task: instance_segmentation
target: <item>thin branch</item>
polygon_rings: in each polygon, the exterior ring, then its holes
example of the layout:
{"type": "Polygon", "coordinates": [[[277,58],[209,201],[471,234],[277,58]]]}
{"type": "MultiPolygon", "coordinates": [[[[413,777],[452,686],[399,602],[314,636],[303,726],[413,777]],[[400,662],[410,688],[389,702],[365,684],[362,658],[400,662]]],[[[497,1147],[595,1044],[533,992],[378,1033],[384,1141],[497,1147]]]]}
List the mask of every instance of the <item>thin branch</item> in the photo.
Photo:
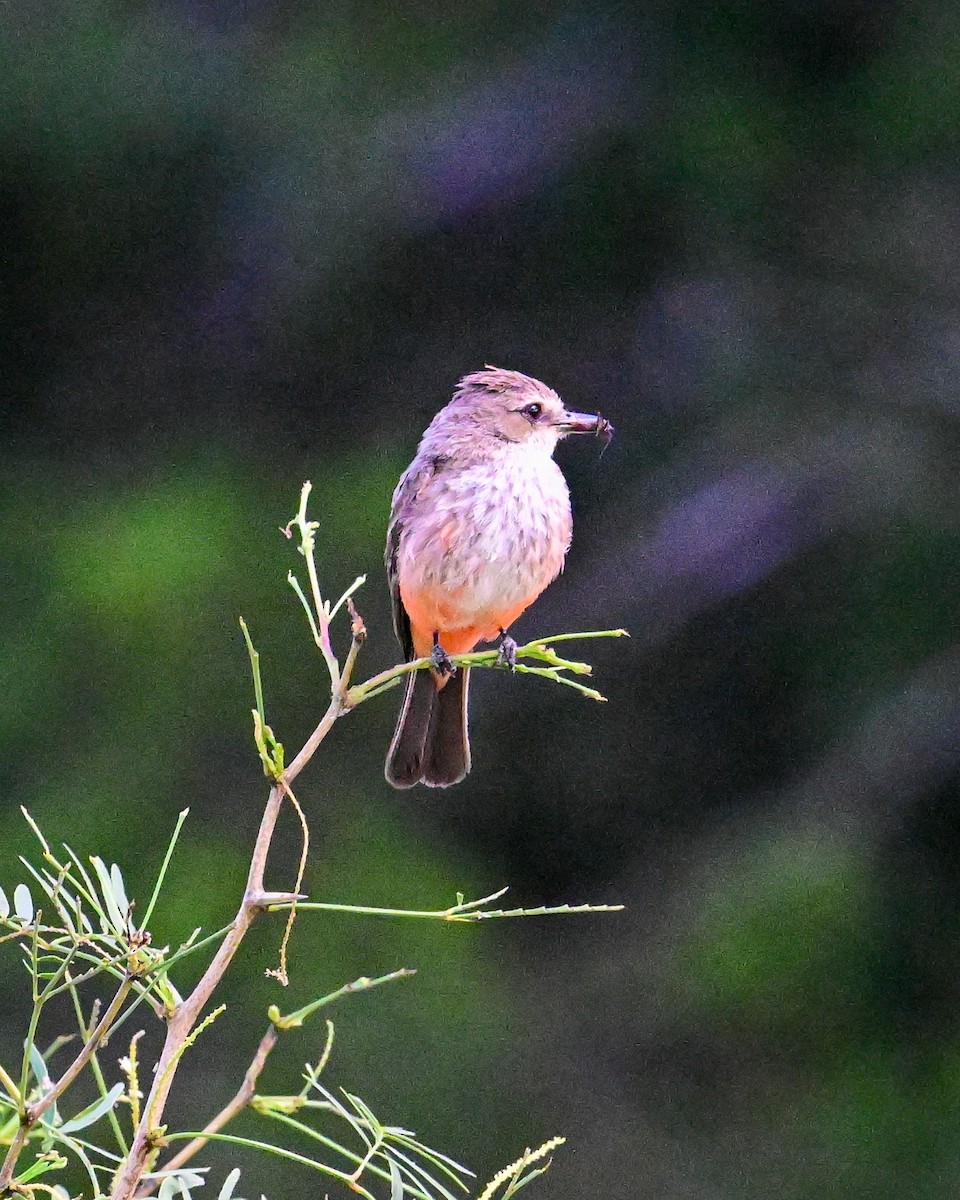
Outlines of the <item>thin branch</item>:
{"type": "MultiPolygon", "coordinates": [[[[305,559],[309,583],[309,599],[294,577],[289,578],[305,608],[313,637],[325,660],[331,683],[331,701],[315,729],[291,763],[284,768],[280,747],[265,723],[257,657],[245,629],[254,675],[256,696],[255,725],[263,743],[257,742],[266,773],[273,778],[252,853],[246,884],[240,906],[204,974],[187,997],[169,1013],[165,1041],[155,1067],[153,1083],[141,1113],[131,1147],[113,1185],[112,1200],[132,1200],[140,1187],[142,1196],[152,1191],[152,1182],[140,1183],[164,1138],[163,1113],[184,1050],[203,1025],[200,1018],[258,912],[299,901],[290,893],[267,892],[264,883],[265,871],[284,795],[311,759],[337,719],[361,702],[397,684],[407,673],[431,666],[429,658],[399,665],[354,686],[350,681],[366,631],[350,597],[363,580],[356,580],[332,609],[321,595],[315,559],[316,522],[308,521],[306,508],[312,484],[303,484],[297,516],[283,530],[289,538],[295,525],[300,535],[299,551],[305,559]],[[352,618],[352,641],[342,669],[331,644],[330,625],[333,614],[345,603],[352,618]]],[[[274,1028],[266,1034],[237,1095],[170,1164],[182,1163],[210,1139],[253,1144],[217,1131],[248,1102],[257,1075],[276,1040],[274,1028]]],[[[543,638],[517,650],[518,657],[532,659],[545,665],[534,669],[555,680],[570,683],[561,673],[590,674],[590,665],[562,659],[543,638]]],[[[458,904],[439,913],[420,913],[331,905],[313,907],[467,921],[499,915],[520,915],[523,910],[495,913],[480,907],[500,894],[482,901],[458,904]]],[[[500,661],[496,650],[455,657],[457,665],[494,667],[500,661]]],[[[350,1184],[361,1196],[370,1194],[344,1173],[313,1162],[314,1167],[350,1184]]],[[[559,909],[542,908],[537,912],[604,911],[614,906],[563,906],[559,909]]],[[[376,984],[381,980],[360,980],[317,1003],[325,1003],[346,991],[376,984]]],[[[587,636],[622,636],[622,630],[596,632],[587,636]]],[[[303,1157],[276,1148],[274,1152],[304,1163],[303,1157]]],[[[27,1133],[21,1127],[13,1141],[22,1145],[27,1133]]],[[[301,1018],[317,1004],[292,1016],[301,1018]]]]}
{"type": "MultiPolygon", "coordinates": [[[[90,1037],[92,1032],[90,1025],[95,1020],[96,1007],[91,1015],[90,1024],[85,1020],[76,982],[70,979],[70,995],[80,1033],[85,1039],[90,1037]]],[[[121,1155],[129,1149],[114,1107],[111,1107],[108,1111],[108,1119],[114,1132],[121,1155]]],[[[90,1065],[101,1096],[105,1096],[109,1091],[96,1051],[90,1057],[90,1065]]]]}
{"type": "MultiPolygon", "coordinates": [[[[281,1146],[223,1133],[210,1134],[210,1140],[237,1145],[247,1148],[260,1150],[275,1157],[294,1162],[346,1183],[350,1182],[350,1177],[347,1173],[281,1146]]],[[[334,1149],[355,1161],[359,1161],[359,1157],[331,1140],[326,1139],[334,1149]]],[[[376,1200],[371,1194],[359,1184],[354,1184],[351,1189],[368,1200],[376,1200]]],[[[389,1175],[375,1164],[370,1167],[371,1172],[389,1180],[389,1175]]],[[[167,1136],[169,1141],[180,1140],[190,1134],[172,1133],[167,1136]]],[[[281,1114],[269,1114],[277,1120],[283,1121],[281,1114]]]]}
{"type": "Polygon", "coordinates": [[[73,1061],[54,1086],[35,1103],[28,1105],[21,1115],[21,1123],[0,1169],[0,1196],[8,1189],[12,1180],[18,1159],[33,1127],[40,1121],[43,1115],[59,1098],[75,1080],[87,1064],[119,1013],[133,984],[133,976],[124,980],[100,1021],[73,1061]]]}
{"type": "Polygon", "coordinates": [[[278,969],[266,971],[268,975],[276,978],[285,988],[289,981],[287,969],[287,949],[295,921],[300,889],[305,872],[309,850],[309,827],[302,809],[292,789],[281,778],[280,785],[293,807],[300,823],[302,835],[301,849],[296,879],[293,890],[295,895],[289,906],[288,917],[280,945],[278,969]]]}
{"type": "MultiPolygon", "coordinates": [[[[309,901],[297,905],[299,910],[331,911],[361,915],[437,920],[464,923],[475,923],[486,919],[533,916],[582,914],[586,913],[622,911],[624,906],[620,904],[593,904],[587,903],[575,905],[541,906],[534,908],[492,909],[484,907],[500,899],[509,889],[505,887],[489,895],[476,900],[465,901],[459,896],[456,904],[440,910],[416,910],[309,901]]],[[[285,908],[286,904],[279,904],[276,908],[285,908]]]]}
{"type": "Polygon", "coordinates": [[[273,836],[284,796],[284,785],[290,784],[305,767],[343,710],[339,699],[334,699],[300,752],[285,771],[281,782],[271,787],[253,850],[244,894],[236,916],[208,967],[191,993],[180,1004],[170,1019],[164,1044],[155,1069],[154,1081],[144,1107],[129,1154],[112,1193],[113,1200],[132,1200],[145,1169],[147,1159],[157,1141],[156,1129],[160,1124],[168,1096],[175,1077],[182,1048],[212,994],[220,982],[256,915],[266,907],[265,871],[273,836]]]}
{"type": "Polygon", "coordinates": [[[332,621],[340,609],[344,604],[349,602],[353,594],[362,586],[366,583],[366,575],[362,575],[357,577],[349,587],[345,591],[338,601],[333,605],[330,611],[330,620],[332,621]]]}
{"type": "Polygon", "coordinates": [[[289,766],[285,768],[282,778],[287,784],[291,784],[307,765],[335,722],[343,711],[339,698],[332,702],[318,725],[289,766]]]}
{"type": "MultiPolygon", "coordinates": [[[[206,1145],[212,1135],[217,1133],[248,1105],[255,1093],[257,1082],[269,1055],[278,1041],[279,1033],[276,1027],[271,1025],[263,1036],[251,1063],[246,1072],[241,1086],[228,1104],[207,1123],[200,1135],[192,1140],[161,1168],[165,1173],[176,1170],[192,1158],[206,1145]]],[[[149,1195],[160,1181],[148,1181],[137,1193],[141,1197],[149,1195]]]]}
{"type": "Polygon", "coordinates": [[[298,594],[308,614],[314,639],[326,663],[330,677],[332,694],[336,694],[340,679],[340,668],[330,640],[330,626],[331,614],[321,595],[315,560],[315,534],[319,526],[317,522],[308,521],[306,513],[307,503],[313,485],[307,480],[301,490],[300,502],[297,514],[284,529],[286,536],[291,537],[291,526],[296,526],[300,534],[299,551],[306,561],[312,604],[305,597],[299,584],[291,574],[288,578],[298,594]]]}
{"type": "Polygon", "coordinates": [[[21,1121],[9,1146],[0,1171],[0,1195],[4,1195],[8,1191],[18,1159],[28,1140],[31,1126],[21,1121]]]}
{"type": "Polygon", "coordinates": [[[348,591],[344,597],[351,619],[351,627],[352,641],[340,677],[337,689],[337,693],[344,708],[348,708],[348,695],[350,682],[359,652],[367,636],[367,631],[364,623],[348,591]]]}
{"type": "Polygon", "coordinates": [[[19,1089],[16,1083],[3,1067],[0,1063],[0,1083],[8,1092],[10,1098],[15,1105],[19,1106],[20,1102],[20,1094],[19,1089]]]}
{"type": "MultiPolygon", "coordinates": [[[[458,923],[477,923],[483,920],[491,919],[556,915],[571,915],[622,911],[625,906],[621,904],[595,904],[587,903],[575,905],[543,906],[502,910],[482,910],[466,912],[455,910],[409,910],[345,904],[306,901],[298,904],[298,911],[328,911],[359,915],[436,920],[458,923]]],[[[277,909],[286,908],[286,904],[276,905],[277,909]]]]}
{"type": "MultiPolygon", "coordinates": [[[[133,985],[134,977],[129,976],[122,982],[113,999],[95,1028],[73,1061],[53,1087],[34,1104],[28,1107],[27,1116],[34,1125],[68,1088],[79,1075],[97,1049],[116,1019],[133,985]]],[[[2,1191],[2,1179],[0,1179],[0,1191],[2,1191]]]]}
{"type": "MultiPolygon", "coordinates": [[[[567,671],[577,674],[589,674],[593,671],[589,664],[561,658],[549,646],[550,641],[573,640],[579,638],[617,638],[629,635],[622,628],[534,639],[516,649],[516,659],[528,658],[547,663],[556,671],[567,671]]],[[[346,698],[350,707],[354,707],[375,695],[394,686],[408,673],[433,667],[433,660],[429,657],[422,657],[387,669],[348,689],[346,698]]],[[[451,656],[451,660],[456,667],[502,667],[498,649],[451,656]]],[[[560,675],[525,666],[526,671],[545,674],[554,681],[570,684],[574,682],[560,675]]],[[[582,689],[593,698],[603,698],[589,689],[582,689]]]]}
{"type": "Polygon", "coordinates": [[[301,1026],[318,1009],[346,996],[369,990],[384,984],[411,977],[416,974],[415,969],[401,968],[375,978],[363,976],[314,1001],[293,1013],[283,1016],[277,1011],[276,1006],[272,1006],[268,1013],[278,1029],[285,1030],[301,1026]]]}

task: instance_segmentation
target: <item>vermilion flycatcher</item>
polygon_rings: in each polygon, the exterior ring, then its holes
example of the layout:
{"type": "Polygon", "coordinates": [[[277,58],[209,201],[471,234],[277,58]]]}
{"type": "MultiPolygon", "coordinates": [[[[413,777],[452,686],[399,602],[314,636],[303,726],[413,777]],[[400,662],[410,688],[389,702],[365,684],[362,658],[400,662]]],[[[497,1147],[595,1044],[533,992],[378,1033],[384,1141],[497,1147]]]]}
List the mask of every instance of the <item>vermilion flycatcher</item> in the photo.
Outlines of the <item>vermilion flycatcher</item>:
{"type": "Polygon", "coordinates": [[[520,373],[489,366],[460,380],[451,401],[437,414],[423,435],[417,454],[394,491],[385,558],[393,600],[394,628],[407,660],[431,655],[435,668],[411,673],[385,767],[386,780],[399,789],[419,783],[441,787],[460,782],[470,769],[467,711],[469,668],[454,671],[448,657],[471,652],[479,642],[501,639],[501,652],[508,663],[516,647],[505,631],[561,571],[573,529],[567,484],[552,456],[558,440],[569,433],[599,433],[609,438],[613,428],[603,417],[567,411],[559,396],[545,384],[520,373]]]}

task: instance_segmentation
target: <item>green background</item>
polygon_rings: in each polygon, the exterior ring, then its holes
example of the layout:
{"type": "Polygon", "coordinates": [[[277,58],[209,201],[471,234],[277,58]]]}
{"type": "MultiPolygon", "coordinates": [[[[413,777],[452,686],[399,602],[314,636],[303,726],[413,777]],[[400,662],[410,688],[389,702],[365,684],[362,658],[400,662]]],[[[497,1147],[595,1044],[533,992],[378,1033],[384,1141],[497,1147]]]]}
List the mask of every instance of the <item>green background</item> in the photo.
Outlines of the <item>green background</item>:
{"type": "MultiPolygon", "coordinates": [[[[626,913],[459,928],[310,915],[296,927],[287,992],[262,975],[275,961],[279,925],[260,922],[224,985],[229,1011],[199,1043],[176,1083],[183,1122],[199,1124],[234,1092],[273,1002],[288,1010],[359,975],[416,965],[417,978],[340,1004],[329,1082],[356,1090],[381,1114],[490,1175],[525,1147],[560,1132],[570,1139],[538,1193],[546,1198],[945,1197],[960,1187],[959,863],[960,322],[960,15],[953,4],[795,0],[652,5],[228,2],[70,0],[8,7],[0,18],[0,601],[0,881],[11,891],[30,840],[17,806],[25,804],[48,833],[122,864],[133,894],[147,894],[178,810],[192,808],[155,936],[174,943],[233,914],[265,790],[250,736],[251,687],[237,616],[246,617],[261,653],[270,723],[292,750],[322,712],[325,674],[284,577],[297,555],[278,532],[313,479],[322,581],[331,595],[367,572],[358,602],[370,629],[361,675],[396,660],[380,560],[391,491],[423,428],[462,374],[490,361],[544,378],[578,408],[604,412],[619,430],[607,453],[583,440],[559,448],[575,501],[576,535],[565,573],[515,629],[518,635],[626,625],[632,641],[587,645],[604,707],[540,681],[483,673],[473,690],[474,773],[452,792],[392,793],[381,776],[397,698],[384,697],[341,722],[297,788],[313,830],[307,889],[315,899],[437,907],[508,884],[517,904],[623,900],[626,913]]],[[[317,1023],[277,1048],[263,1090],[289,1090],[323,1042],[317,1023]]],[[[251,1157],[240,1194],[318,1195],[317,1180],[251,1157]]],[[[22,977],[9,948],[0,980],[0,1043],[9,1057],[23,1038],[22,977]]],[[[299,834],[286,822],[270,877],[280,887],[294,876],[299,834]]]]}

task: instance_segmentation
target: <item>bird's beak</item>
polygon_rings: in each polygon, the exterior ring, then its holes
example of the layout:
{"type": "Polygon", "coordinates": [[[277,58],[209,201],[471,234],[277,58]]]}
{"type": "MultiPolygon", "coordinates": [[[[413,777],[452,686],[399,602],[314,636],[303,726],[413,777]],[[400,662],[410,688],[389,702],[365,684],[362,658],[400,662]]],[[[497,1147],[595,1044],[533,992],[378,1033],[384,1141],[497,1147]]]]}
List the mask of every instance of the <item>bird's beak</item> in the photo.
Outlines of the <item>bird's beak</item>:
{"type": "Polygon", "coordinates": [[[614,427],[609,421],[598,414],[585,414],[577,412],[565,412],[563,417],[560,421],[555,423],[555,428],[563,435],[572,433],[585,434],[594,434],[603,438],[608,444],[614,433],[614,427]]]}

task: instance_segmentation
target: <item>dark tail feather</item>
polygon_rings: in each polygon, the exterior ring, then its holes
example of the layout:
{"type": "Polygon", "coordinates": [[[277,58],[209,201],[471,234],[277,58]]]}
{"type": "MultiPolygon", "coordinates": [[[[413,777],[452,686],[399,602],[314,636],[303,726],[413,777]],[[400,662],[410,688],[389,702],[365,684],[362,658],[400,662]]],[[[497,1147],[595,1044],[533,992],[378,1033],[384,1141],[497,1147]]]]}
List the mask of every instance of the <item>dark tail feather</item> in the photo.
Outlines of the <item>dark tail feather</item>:
{"type": "Polygon", "coordinates": [[[424,750],[437,693],[435,683],[429,671],[422,670],[411,673],[407,683],[404,699],[393,738],[386,758],[385,773],[387,781],[396,788],[408,788],[419,782],[422,775],[425,755],[424,750]]]}
{"type": "Polygon", "coordinates": [[[432,714],[426,736],[423,754],[422,783],[432,787],[446,787],[460,782],[471,769],[467,713],[469,668],[462,668],[449,678],[443,688],[436,693],[432,714]]]}

